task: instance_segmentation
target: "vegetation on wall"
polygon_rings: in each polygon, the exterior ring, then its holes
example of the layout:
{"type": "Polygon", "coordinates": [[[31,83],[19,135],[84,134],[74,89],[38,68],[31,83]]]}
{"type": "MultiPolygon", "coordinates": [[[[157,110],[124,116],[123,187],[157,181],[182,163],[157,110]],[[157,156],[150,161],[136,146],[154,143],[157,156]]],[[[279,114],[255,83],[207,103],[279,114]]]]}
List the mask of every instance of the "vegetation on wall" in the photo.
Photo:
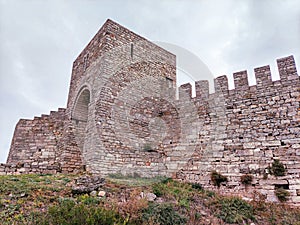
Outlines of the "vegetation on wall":
{"type": "Polygon", "coordinates": [[[286,190],[284,188],[280,187],[281,188],[276,188],[275,190],[275,194],[277,197],[279,201],[283,202],[287,201],[289,196],[290,196],[290,193],[286,190]]]}
{"type": "Polygon", "coordinates": [[[229,179],[225,176],[215,171],[212,171],[211,174],[211,180],[214,186],[220,187],[221,183],[227,182],[228,180],[229,179]]]}
{"type": "Polygon", "coordinates": [[[286,168],[285,170],[284,164],[277,159],[275,159],[272,164],[270,168],[269,166],[269,171],[271,175],[278,176],[285,176],[286,172],[286,168]]]}
{"type": "Polygon", "coordinates": [[[245,185],[250,185],[252,183],[253,179],[253,175],[249,174],[245,174],[241,176],[241,183],[245,185]]]}

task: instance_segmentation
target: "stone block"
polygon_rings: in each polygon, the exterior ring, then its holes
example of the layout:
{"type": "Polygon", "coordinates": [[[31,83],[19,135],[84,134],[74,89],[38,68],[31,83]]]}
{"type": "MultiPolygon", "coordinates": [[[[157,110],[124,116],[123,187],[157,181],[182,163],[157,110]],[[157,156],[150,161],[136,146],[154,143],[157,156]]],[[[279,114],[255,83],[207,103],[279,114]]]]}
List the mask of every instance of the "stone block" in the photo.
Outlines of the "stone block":
{"type": "Polygon", "coordinates": [[[300,190],[300,184],[296,185],[289,185],[289,189],[292,190],[300,190]]]}
{"type": "Polygon", "coordinates": [[[300,151],[300,144],[293,144],[291,147],[295,149],[299,149],[300,151]]]}
{"type": "Polygon", "coordinates": [[[298,178],[292,178],[294,179],[289,179],[289,184],[292,185],[299,185],[300,183],[300,179],[298,178]]]}
{"type": "Polygon", "coordinates": [[[288,181],[286,180],[268,179],[266,180],[260,180],[259,183],[261,185],[266,185],[264,184],[269,185],[276,185],[274,184],[283,185],[287,185],[288,183],[288,181]]]}
{"type": "Polygon", "coordinates": [[[300,196],[292,196],[291,199],[292,202],[295,203],[300,203],[300,196]]]}
{"type": "Polygon", "coordinates": [[[278,197],[277,199],[276,195],[268,193],[267,195],[267,199],[266,200],[270,202],[278,202],[278,197]]]}
{"type": "Polygon", "coordinates": [[[261,144],[264,146],[268,146],[266,147],[271,146],[281,146],[281,142],[276,140],[274,141],[266,141],[261,144]]]}
{"type": "Polygon", "coordinates": [[[239,166],[237,165],[228,165],[227,168],[228,173],[239,173],[240,171],[239,166]]]}
{"type": "Polygon", "coordinates": [[[244,143],[243,146],[246,150],[248,148],[253,149],[260,145],[260,143],[258,142],[247,142],[249,143],[244,143]]]}

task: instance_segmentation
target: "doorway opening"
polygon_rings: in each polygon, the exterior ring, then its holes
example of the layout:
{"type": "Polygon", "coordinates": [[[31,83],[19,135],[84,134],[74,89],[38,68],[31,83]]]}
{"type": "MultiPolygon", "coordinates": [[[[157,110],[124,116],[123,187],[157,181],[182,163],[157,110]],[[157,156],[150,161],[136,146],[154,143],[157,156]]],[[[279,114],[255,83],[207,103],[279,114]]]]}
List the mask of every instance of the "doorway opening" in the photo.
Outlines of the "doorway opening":
{"type": "Polygon", "coordinates": [[[87,89],[83,89],[78,96],[72,114],[72,122],[75,128],[76,141],[78,146],[80,147],[81,151],[83,151],[83,149],[86,133],[86,126],[88,121],[88,117],[90,100],[90,91],[87,89]]]}

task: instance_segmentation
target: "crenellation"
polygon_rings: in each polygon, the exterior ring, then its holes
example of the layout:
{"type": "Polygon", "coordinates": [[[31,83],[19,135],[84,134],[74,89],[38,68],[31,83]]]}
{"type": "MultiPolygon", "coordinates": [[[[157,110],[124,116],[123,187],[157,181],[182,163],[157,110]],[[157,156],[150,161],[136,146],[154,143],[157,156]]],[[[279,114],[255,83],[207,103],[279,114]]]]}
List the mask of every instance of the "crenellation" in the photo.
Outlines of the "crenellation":
{"type": "Polygon", "coordinates": [[[209,93],[209,84],[208,80],[200,80],[202,81],[197,81],[195,82],[195,86],[196,98],[200,100],[201,101],[206,101],[208,99],[209,93]]]}
{"type": "Polygon", "coordinates": [[[221,93],[225,96],[229,95],[228,94],[228,89],[229,91],[228,84],[228,79],[226,75],[222,75],[224,76],[220,76],[214,79],[214,88],[216,93],[221,93]]]}
{"type": "Polygon", "coordinates": [[[267,87],[272,85],[272,79],[270,67],[268,64],[267,66],[265,66],[259,67],[254,69],[256,80],[256,84],[257,88],[260,88],[265,89],[267,87]]]}
{"type": "Polygon", "coordinates": [[[289,82],[295,79],[299,79],[297,72],[295,61],[293,56],[289,56],[279,59],[277,59],[277,64],[281,82],[284,84],[288,82],[288,85],[292,83],[289,82]]]}
{"type": "Polygon", "coordinates": [[[191,98],[192,96],[192,85],[189,83],[185,83],[187,84],[182,84],[179,88],[179,99],[185,99],[187,97],[191,98]]]}
{"type": "Polygon", "coordinates": [[[22,119],[17,123],[6,165],[0,163],[0,174],[43,173],[66,173],[77,172],[85,168],[88,172],[105,176],[111,173],[136,174],[147,177],[165,176],[184,181],[200,183],[204,188],[216,190],[210,179],[210,174],[214,169],[227,176],[229,181],[217,190],[222,193],[241,195],[250,199],[254,190],[266,195],[268,201],[277,201],[274,191],[277,186],[288,183],[291,195],[287,203],[299,207],[300,181],[300,82],[293,55],[277,60],[281,80],[272,81],[270,66],[255,67],[256,85],[249,86],[247,71],[233,73],[235,89],[229,90],[227,76],[223,75],[214,79],[215,93],[209,93],[209,84],[207,80],[195,81],[196,97],[192,99],[192,85],[189,83],[179,86],[179,99],[176,98],[176,56],[112,21],[108,20],[74,61],[67,106],[30,120],[22,119]],[[275,159],[279,159],[286,167],[286,176],[276,177],[270,174],[269,168],[275,159]],[[254,178],[252,185],[246,190],[239,180],[243,174],[251,174],[254,178]]]}
{"type": "Polygon", "coordinates": [[[248,89],[249,87],[247,71],[245,70],[243,71],[233,73],[234,82],[235,88],[237,91],[244,90],[248,89]]]}

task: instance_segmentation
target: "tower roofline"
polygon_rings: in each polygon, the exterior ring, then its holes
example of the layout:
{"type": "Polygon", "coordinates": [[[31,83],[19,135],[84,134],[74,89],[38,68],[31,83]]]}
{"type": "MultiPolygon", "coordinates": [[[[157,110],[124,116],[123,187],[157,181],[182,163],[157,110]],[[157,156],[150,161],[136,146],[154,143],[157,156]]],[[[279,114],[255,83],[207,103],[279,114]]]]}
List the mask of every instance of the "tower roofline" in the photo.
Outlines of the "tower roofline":
{"type": "Polygon", "coordinates": [[[173,53],[154,43],[148,39],[138,34],[127,28],[116,22],[111,19],[107,19],[97,32],[95,34],[93,37],[83,49],[79,54],[74,61],[74,63],[75,63],[77,59],[81,57],[88,49],[92,42],[94,42],[101,34],[104,36],[106,32],[112,31],[110,27],[114,27],[115,30],[122,29],[122,30],[127,32],[136,37],[140,41],[145,41],[150,42],[158,48],[159,48],[167,52],[175,57],[177,56],[173,53]]]}

